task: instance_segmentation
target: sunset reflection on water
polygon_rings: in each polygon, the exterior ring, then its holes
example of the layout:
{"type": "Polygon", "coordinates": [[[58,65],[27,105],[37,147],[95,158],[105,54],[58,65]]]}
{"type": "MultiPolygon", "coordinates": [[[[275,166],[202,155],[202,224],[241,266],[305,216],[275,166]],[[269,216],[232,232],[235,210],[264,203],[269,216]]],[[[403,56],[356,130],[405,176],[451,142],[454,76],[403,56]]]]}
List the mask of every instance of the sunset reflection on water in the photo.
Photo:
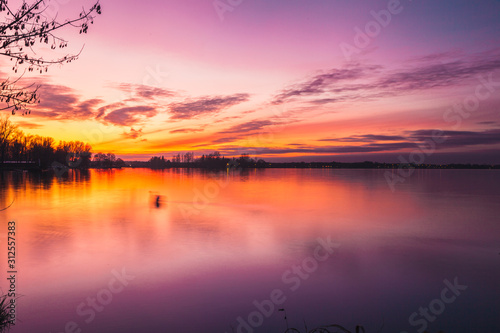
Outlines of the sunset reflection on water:
{"type": "MultiPolygon", "coordinates": [[[[229,332],[239,316],[244,317],[256,309],[252,301],[267,299],[271,290],[280,289],[285,292],[289,322],[302,326],[303,317],[311,326],[336,323],[351,327],[361,324],[371,331],[379,328],[383,318],[389,331],[416,330],[408,324],[408,316],[439,295],[443,280],[458,277],[470,286],[469,291],[447,309],[433,327],[450,331],[465,320],[493,332],[499,323],[486,320],[480,312],[500,308],[495,296],[500,269],[498,264],[500,200],[499,172],[487,170],[420,170],[393,194],[380,170],[284,169],[249,170],[215,173],[184,169],[157,171],[142,169],[69,172],[61,179],[25,173],[2,173],[0,203],[4,207],[14,200],[12,207],[0,213],[3,226],[12,219],[17,222],[19,281],[18,323],[12,332],[61,332],[68,321],[75,321],[84,332],[195,332],[229,332]],[[318,239],[328,237],[341,245],[337,251],[292,292],[282,278],[284,272],[313,254],[318,239]],[[76,311],[77,306],[106,286],[116,270],[124,269],[135,278],[88,324],[76,311]]],[[[284,332],[283,314],[275,312],[255,332],[284,332]]],[[[1,246],[0,255],[6,259],[6,246],[1,246]]]]}

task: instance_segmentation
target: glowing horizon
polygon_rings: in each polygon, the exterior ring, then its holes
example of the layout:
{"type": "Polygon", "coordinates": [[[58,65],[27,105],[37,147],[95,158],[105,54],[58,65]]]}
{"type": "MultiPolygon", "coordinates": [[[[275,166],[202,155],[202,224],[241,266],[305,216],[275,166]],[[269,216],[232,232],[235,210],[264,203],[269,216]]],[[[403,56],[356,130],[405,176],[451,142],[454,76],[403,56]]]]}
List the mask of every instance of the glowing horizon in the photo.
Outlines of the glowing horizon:
{"type": "MultiPolygon", "coordinates": [[[[152,2],[102,0],[103,14],[95,19],[88,35],[68,34],[71,53],[85,46],[78,61],[35,75],[26,73],[22,79],[41,83],[42,102],[32,109],[32,115],[10,117],[24,132],[66,141],[77,140],[89,143],[95,152],[109,152],[128,160],[143,160],[160,154],[168,158],[177,153],[191,151],[198,155],[217,150],[228,157],[247,152],[255,157],[273,160],[364,161],[397,161],[400,154],[406,158],[420,145],[431,140],[432,131],[441,130],[444,138],[424,162],[500,163],[500,50],[498,46],[500,1],[489,1],[472,4],[466,1],[438,3],[389,0],[366,3],[321,0],[316,2],[247,0],[228,7],[213,7],[217,2],[199,0],[152,2]]],[[[82,6],[93,5],[89,0],[55,1],[60,15],[76,15],[82,6]]],[[[16,77],[5,58],[0,69],[4,76],[16,77]]]]}

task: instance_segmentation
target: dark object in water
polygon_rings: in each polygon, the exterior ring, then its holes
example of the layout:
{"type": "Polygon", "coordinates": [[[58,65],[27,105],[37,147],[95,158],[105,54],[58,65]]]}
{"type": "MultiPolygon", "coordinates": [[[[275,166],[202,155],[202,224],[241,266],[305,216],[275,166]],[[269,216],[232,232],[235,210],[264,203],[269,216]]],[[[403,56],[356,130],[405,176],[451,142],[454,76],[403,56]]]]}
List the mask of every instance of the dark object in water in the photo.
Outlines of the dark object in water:
{"type": "Polygon", "coordinates": [[[152,207],[157,208],[165,208],[167,201],[166,202],[166,197],[162,195],[157,192],[151,191],[149,191],[149,203],[152,207]]]}

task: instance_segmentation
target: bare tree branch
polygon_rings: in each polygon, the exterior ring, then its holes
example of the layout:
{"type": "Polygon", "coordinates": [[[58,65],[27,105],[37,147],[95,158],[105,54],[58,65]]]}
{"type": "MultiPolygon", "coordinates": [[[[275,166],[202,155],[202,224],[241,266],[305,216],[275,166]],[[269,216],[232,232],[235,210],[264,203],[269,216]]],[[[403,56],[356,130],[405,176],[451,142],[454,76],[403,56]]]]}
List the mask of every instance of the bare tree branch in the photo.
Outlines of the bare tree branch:
{"type": "MultiPolygon", "coordinates": [[[[97,15],[101,13],[101,7],[98,1],[88,10],[82,9],[78,17],[59,22],[56,17],[52,18],[45,14],[49,6],[50,1],[36,0],[29,5],[25,0],[18,9],[14,10],[9,6],[7,0],[0,0],[0,56],[9,57],[14,63],[12,69],[16,74],[21,66],[25,66],[29,72],[38,71],[43,74],[51,65],[69,63],[77,59],[82,50],[77,54],[70,54],[58,58],[46,59],[42,56],[37,56],[35,50],[37,46],[50,45],[51,50],[66,48],[69,42],[55,34],[66,27],[77,28],[80,34],[88,32],[89,26],[97,15]]],[[[12,82],[8,78],[0,81],[0,104],[0,110],[12,109],[12,114],[21,109],[23,115],[31,113],[27,107],[40,102],[38,91],[39,86],[30,85],[26,87],[18,87],[16,84],[22,76],[12,82]]]]}

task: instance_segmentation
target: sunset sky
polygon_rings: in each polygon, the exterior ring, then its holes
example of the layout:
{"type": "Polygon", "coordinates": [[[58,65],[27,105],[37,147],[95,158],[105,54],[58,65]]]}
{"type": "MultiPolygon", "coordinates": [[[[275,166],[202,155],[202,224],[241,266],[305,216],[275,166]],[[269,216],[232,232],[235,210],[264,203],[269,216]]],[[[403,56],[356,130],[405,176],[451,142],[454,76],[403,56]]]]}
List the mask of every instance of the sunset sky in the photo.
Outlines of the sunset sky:
{"type": "MultiPolygon", "coordinates": [[[[27,133],[51,136],[58,140],[78,140],[90,143],[94,152],[111,152],[127,160],[143,160],[155,155],[170,157],[178,152],[194,151],[196,156],[217,150],[228,157],[245,153],[271,161],[398,161],[402,159],[425,163],[500,163],[500,0],[430,0],[377,1],[359,0],[171,0],[165,1],[101,0],[103,14],[96,18],[87,36],[70,29],[60,33],[70,42],[65,52],[77,53],[85,45],[77,62],[52,67],[44,74],[25,73],[24,79],[41,83],[41,102],[29,116],[15,115],[10,118],[27,133]]],[[[78,16],[82,6],[88,8],[94,3],[87,0],[53,0],[48,15],[58,12],[59,19],[78,16]]],[[[2,76],[15,78],[9,58],[0,59],[2,76]]]]}

